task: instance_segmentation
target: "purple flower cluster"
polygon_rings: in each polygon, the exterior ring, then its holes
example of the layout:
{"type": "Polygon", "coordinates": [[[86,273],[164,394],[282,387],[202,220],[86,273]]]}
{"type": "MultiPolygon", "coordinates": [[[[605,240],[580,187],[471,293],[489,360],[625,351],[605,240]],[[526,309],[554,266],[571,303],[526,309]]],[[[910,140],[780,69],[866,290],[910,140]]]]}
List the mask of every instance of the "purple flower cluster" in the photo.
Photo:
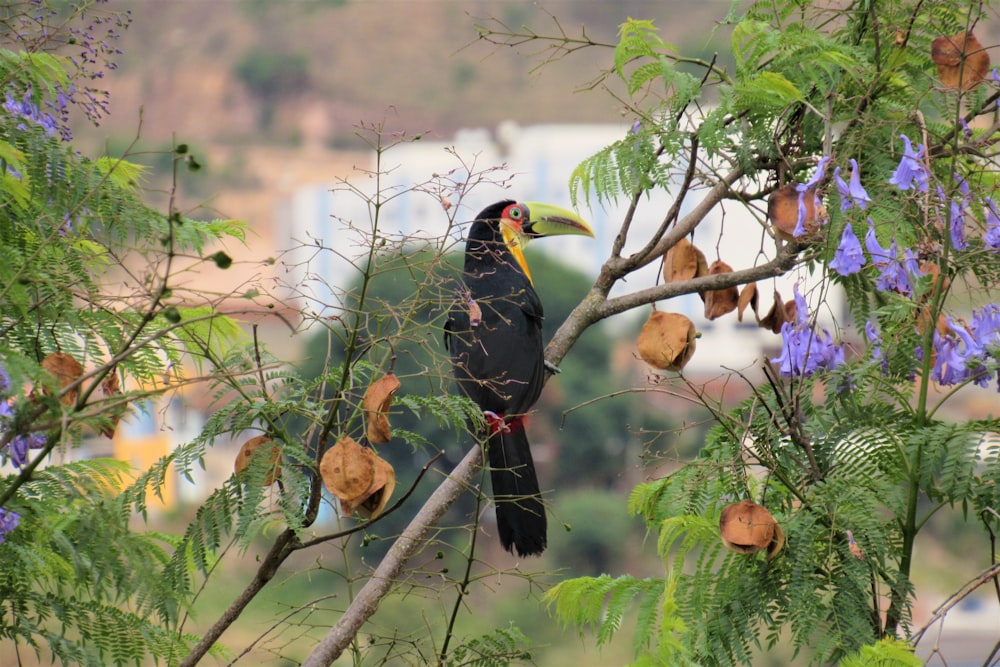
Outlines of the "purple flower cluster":
{"type": "MultiPolygon", "coordinates": [[[[892,239],[888,248],[882,247],[877,239],[873,221],[868,217],[869,227],[865,237],[865,245],[874,267],[880,270],[880,274],[876,282],[876,288],[881,291],[894,291],[906,295],[912,294],[913,289],[912,280],[923,275],[917,256],[911,249],[905,249],[901,252],[895,239],[892,239]]],[[[834,256],[830,263],[830,267],[843,277],[859,272],[866,262],[861,245],[853,231],[852,225],[847,223],[834,256]]]]}
{"type": "Polygon", "coordinates": [[[827,329],[818,334],[811,323],[807,303],[795,285],[794,291],[796,306],[796,322],[785,322],[781,327],[782,343],[781,355],[771,361],[779,366],[779,374],[788,377],[808,377],[821,370],[831,370],[845,363],[843,344],[834,344],[831,336],[827,329]]]}
{"type": "Polygon", "coordinates": [[[6,540],[6,535],[16,529],[19,523],[20,515],[16,512],[0,507],[0,545],[6,540]]]}
{"type": "MultiPolygon", "coordinates": [[[[27,434],[16,434],[10,440],[0,451],[5,457],[10,459],[13,464],[19,468],[25,465],[28,461],[29,450],[43,448],[46,443],[46,436],[42,433],[29,433],[27,434]]],[[[8,430],[13,421],[12,400],[9,394],[11,383],[10,378],[4,369],[0,367],[0,435],[5,434],[8,430]]]]}
{"type": "Polygon", "coordinates": [[[904,191],[915,188],[921,192],[927,192],[929,187],[930,174],[924,162],[925,148],[922,143],[914,151],[911,140],[905,135],[899,135],[905,144],[903,156],[889,183],[904,191]]]}
{"type": "MultiPolygon", "coordinates": [[[[982,387],[988,386],[991,368],[996,370],[1000,345],[1000,306],[992,304],[973,312],[971,324],[967,327],[949,318],[947,319],[948,331],[944,334],[935,330],[933,343],[936,356],[931,378],[945,386],[959,384],[970,380],[982,387]]],[[[998,390],[1000,390],[1000,373],[997,374],[998,390]]]]}
{"type": "Polygon", "coordinates": [[[860,179],[860,170],[855,158],[849,160],[852,169],[849,182],[845,182],[840,175],[841,168],[837,167],[834,171],[834,181],[841,198],[841,212],[845,212],[851,208],[856,207],[862,210],[866,209],[871,200],[867,192],[861,184],[860,179]]]}
{"type": "Polygon", "coordinates": [[[49,113],[40,110],[37,104],[32,102],[32,92],[30,88],[19,101],[9,89],[6,95],[6,100],[0,107],[13,118],[18,120],[17,128],[23,131],[28,129],[29,124],[40,126],[48,136],[54,136],[59,129],[59,125],[56,119],[49,113]]]}

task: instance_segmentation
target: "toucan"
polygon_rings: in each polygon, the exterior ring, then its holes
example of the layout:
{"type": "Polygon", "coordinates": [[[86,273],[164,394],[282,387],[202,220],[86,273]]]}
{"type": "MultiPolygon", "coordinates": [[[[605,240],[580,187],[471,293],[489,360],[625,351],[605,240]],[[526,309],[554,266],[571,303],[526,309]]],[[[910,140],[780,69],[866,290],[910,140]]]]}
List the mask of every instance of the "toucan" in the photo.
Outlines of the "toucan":
{"type": "Polygon", "coordinates": [[[464,290],[451,309],[445,327],[445,344],[452,356],[455,380],[461,392],[482,408],[486,432],[482,434],[487,454],[496,509],[498,531],[503,549],[520,556],[539,555],[547,545],[547,521],[525,428],[525,417],[542,392],[545,376],[542,332],[543,306],[535,290],[522,247],[532,238],[570,234],[594,236],[591,227],[573,211],[547,204],[506,200],[491,205],[479,213],[467,233],[463,275],[464,290]]]}

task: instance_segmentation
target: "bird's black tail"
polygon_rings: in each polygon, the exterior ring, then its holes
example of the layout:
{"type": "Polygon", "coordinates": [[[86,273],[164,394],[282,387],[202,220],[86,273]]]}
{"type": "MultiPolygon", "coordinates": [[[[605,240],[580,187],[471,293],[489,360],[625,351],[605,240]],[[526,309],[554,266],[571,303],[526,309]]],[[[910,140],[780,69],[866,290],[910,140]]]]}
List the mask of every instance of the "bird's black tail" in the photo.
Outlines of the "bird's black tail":
{"type": "Polygon", "coordinates": [[[487,447],[499,534],[503,548],[520,556],[539,555],[547,546],[547,521],[527,436],[523,427],[518,423],[514,428],[508,431],[494,433],[488,440],[487,447]]]}

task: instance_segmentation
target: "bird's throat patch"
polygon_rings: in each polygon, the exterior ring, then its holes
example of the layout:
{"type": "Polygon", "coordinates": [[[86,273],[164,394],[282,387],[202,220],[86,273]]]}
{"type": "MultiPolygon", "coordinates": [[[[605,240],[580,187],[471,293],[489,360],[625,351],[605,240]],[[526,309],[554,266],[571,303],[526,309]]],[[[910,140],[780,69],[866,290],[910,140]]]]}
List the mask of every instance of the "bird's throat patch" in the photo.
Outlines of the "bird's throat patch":
{"type": "Polygon", "coordinates": [[[513,224],[502,221],[501,226],[502,236],[507,247],[528,279],[530,283],[534,284],[522,249],[523,240],[519,230],[515,228],[513,224]]]}

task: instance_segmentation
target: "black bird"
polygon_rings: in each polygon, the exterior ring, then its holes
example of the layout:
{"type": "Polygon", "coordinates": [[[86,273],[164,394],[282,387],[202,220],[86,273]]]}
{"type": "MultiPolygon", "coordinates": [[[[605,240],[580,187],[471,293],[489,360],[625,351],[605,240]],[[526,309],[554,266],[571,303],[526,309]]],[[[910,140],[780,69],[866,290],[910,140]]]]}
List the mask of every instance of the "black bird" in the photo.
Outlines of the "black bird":
{"type": "Polygon", "coordinates": [[[521,248],[531,238],[563,234],[594,235],[588,224],[571,211],[546,204],[505,200],[483,209],[473,223],[467,237],[463,275],[465,291],[445,325],[445,343],[454,360],[454,375],[461,391],[483,409],[488,432],[485,444],[489,462],[501,546],[521,556],[538,555],[547,547],[546,518],[523,419],[539,397],[545,380],[542,332],[543,308],[535,289],[521,248]]]}

